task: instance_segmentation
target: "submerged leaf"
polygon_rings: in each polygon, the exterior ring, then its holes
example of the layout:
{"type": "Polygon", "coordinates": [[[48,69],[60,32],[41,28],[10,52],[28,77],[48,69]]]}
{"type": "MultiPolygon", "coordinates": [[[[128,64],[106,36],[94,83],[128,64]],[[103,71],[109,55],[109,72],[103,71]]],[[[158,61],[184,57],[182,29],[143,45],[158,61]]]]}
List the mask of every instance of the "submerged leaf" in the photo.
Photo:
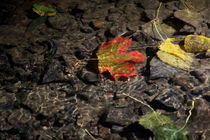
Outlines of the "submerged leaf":
{"type": "Polygon", "coordinates": [[[188,132],[182,128],[177,128],[177,127],[173,125],[170,125],[166,126],[162,126],[156,129],[155,129],[154,133],[155,137],[155,140],[187,140],[187,136],[188,132]]]}
{"type": "Polygon", "coordinates": [[[152,131],[153,129],[163,125],[171,122],[171,119],[168,117],[164,115],[160,115],[155,112],[152,112],[154,113],[143,115],[139,120],[139,124],[146,128],[147,129],[151,130],[152,131]]]}
{"type": "Polygon", "coordinates": [[[98,64],[99,72],[102,73],[106,71],[109,71],[116,81],[122,76],[128,77],[136,74],[136,72],[134,69],[135,62],[136,63],[141,62],[145,60],[145,56],[137,51],[134,51],[126,53],[126,50],[130,47],[131,43],[131,39],[127,38],[115,37],[117,38],[115,38],[107,43],[102,43],[98,50],[96,54],[98,58],[99,63],[98,64]]]}
{"type": "Polygon", "coordinates": [[[185,38],[184,43],[184,48],[186,51],[187,52],[193,53],[207,51],[209,48],[210,50],[210,38],[204,37],[206,36],[198,35],[189,35],[185,38]]]}

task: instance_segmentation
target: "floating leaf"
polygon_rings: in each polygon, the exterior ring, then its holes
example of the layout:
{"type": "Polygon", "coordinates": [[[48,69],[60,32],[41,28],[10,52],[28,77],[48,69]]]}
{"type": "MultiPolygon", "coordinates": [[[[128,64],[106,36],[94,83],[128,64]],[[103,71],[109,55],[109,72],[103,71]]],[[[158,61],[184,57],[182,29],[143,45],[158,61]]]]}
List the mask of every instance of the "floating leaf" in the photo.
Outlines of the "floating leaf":
{"type": "Polygon", "coordinates": [[[154,112],[153,113],[144,115],[139,119],[139,124],[148,129],[152,131],[153,129],[163,125],[171,122],[171,119],[168,117],[164,115],[159,115],[158,113],[154,112]]]}
{"type": "Polygon", "coordinates": [[[190,67],[193,61],[193,55],[185,52],[185,51],[181,49],[181,47],[177,44],[171,43],[174,41],[176,41],[176,39],[172,38],[167,38],[159,47],[160,51],[157,52],[157,55],[159,59],[166,63],[175,67],[177,67],[185,70],[189,70],[190,67]]]}
{"type": "Polygon", "coordinates": [[[33,11],[41,16],[44,16],[46,13],[48,16],[52,16],[56,15],[56,10],[50,7],[53,7],[51,5],[45,6],[45,5],[41,3],[39,4],[34,4],[32,9],[33,11]]]}
{"type": "Polygon", "coordinates": [[[131,39],[127,38],[115,37],[117,38],[115,38],[107,43],[102,43],[98,50],[96,54],[98,58],[99,63],[98,64],[99,72],[102,73],[105,71],[109,71],[116,81],[122,76],[128,77],[136,74],[136,72],[134,69],[135,62],[136,63],[141,62],[145,60],[145,56],[137,51],[134,51],[126,53],[126,50],[130,47],[131,43],[131,39]]]}
{"type": "Polygon", "coordinates": [[[187,136],[188,132],[182,128],[177,128],[177,127],[173,125],[169,125],[167,126],[161,126],[158,128],[154,130],[154,132],[155,140],[187,140],[187,136]]]}
{"type": "Polygon", "coordinates": [[[204,37],[206,36],[198,35],[189,35],[185,38],[184,43],[184,48],[186,51],[187,52],[193,53],[207,51],[209,48],[210,50],[210,38],[204,37]]]}

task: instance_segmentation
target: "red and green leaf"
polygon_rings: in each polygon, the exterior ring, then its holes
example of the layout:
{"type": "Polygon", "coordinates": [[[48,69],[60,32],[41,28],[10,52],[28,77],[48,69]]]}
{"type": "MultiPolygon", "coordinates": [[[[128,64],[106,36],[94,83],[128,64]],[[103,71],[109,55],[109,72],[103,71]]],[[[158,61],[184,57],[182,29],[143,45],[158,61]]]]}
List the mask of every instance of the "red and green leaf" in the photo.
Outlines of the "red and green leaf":
{"type": "Polygon", "coordinates": [[[136,74],[136,72],[134,69],[135,62],[136,63],[141,62],[145,60],[145,56],[137,51],[134,51],[126,53],[126,50],[130,47],[131,43],[131,39],[127,38],[115,37],[117,38],[115,38],[107,43],[106,42],[102,43],[98,50],[96,55],[97,55],[99,63],[98,66],[100,74],[106,71],[109,71],[112,76],[114,77],[115,81],[119,81],[117,80],[122,76],[128,77],[136,74]]]}

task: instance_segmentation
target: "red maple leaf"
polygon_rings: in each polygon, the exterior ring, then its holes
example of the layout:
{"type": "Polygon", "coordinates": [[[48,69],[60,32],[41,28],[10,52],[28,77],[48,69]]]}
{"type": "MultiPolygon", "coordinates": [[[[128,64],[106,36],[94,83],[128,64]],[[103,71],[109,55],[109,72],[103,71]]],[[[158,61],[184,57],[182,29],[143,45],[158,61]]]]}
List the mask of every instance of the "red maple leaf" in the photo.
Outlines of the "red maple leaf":
{"type": "Polygon", "coordinates": [[[134,51],[126,53],[126,50],[130,47],[131,43],[131,39],[130,39],[127,37],[123,38],[119,37],[117,37],[107,43],[106,42],[102,43],[98,50],[96,54],[98,58],[99,63],[98,64],[99,72],[102,73],[106,71],[109,71],[112,76],[114,77],[115,81],[119,81],[117,80],[122,76],[128,77],[136,74],[136,72],[134,69],[135,62],[136,63],[141,62],[145,60],[145,56],[137,51],[134,51]]]}

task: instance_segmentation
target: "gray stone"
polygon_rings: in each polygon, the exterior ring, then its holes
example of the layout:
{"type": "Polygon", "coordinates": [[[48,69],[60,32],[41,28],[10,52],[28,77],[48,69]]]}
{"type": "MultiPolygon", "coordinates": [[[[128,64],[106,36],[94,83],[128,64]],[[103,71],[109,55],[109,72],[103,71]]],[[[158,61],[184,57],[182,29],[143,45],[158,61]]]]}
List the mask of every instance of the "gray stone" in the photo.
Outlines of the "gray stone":
{"type": "Polygon", "coordinates": [[[166,64],[155,57],[151,60],[150,65],[150,79],[166,78],[167,78],[171,77],[180,72],[180,70],[167,64],[166,64]]]}

